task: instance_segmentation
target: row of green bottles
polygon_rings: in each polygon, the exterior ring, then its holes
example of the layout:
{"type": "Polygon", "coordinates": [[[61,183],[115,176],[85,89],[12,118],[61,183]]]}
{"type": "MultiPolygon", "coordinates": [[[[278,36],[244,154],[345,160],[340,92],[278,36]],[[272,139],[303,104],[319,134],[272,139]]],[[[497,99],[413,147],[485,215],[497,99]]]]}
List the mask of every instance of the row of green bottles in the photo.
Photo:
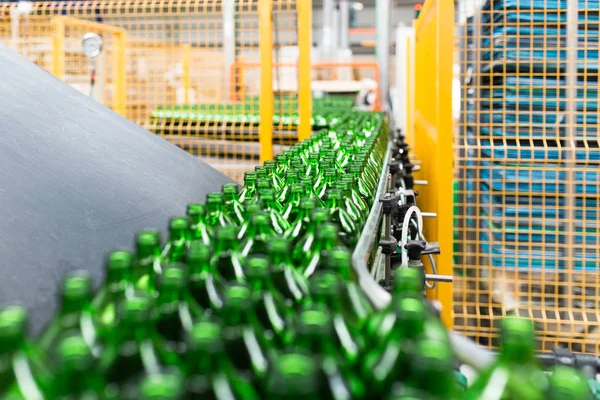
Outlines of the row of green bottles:
{"type": "MultiPolygon", "coordinates": [[[[209,256],[208,248],[201,244],[188,251],[188,264],[172,263],[164,265],[154,291],[139,289],[129,274],[132,258],[127,252],[113,252],[109,258],[106,284],[94,296],[89,278],[85,273],[73,273],[63,283],[59,312],[41,338],[34,345],[26,335],[26,311],[16,306],[0,311],[0,369],[2,398],[26,399],[33,398],[109,398],[122,399],[145,398],[220,398],[223,389],[235,399],[277,398],[295,383],[284,366],[293,362],[303,366],[312,382],[310,390],[325,399],[357,398],[380,398],[367,383],[379,378],[369,362],[385,357],[387,347],[404,339],[418,341],[422,336],[407,335],[405,327],[410,318],[422,323],[426,316],[420,292],[406,293],[405,302],[399,300],[392,311],[398,314],[390,332],[387,344],[374,348],[367,332],[372,313],[352,274],[349,251],[340,246],[323,253],[323,269],[312,277],[306,290],[295,297],[289,292],[291,276],[275,268],[276,252],[285,250],[285,239],[273,240],[269,250],[270,258],[263,256],[249,256],[243,264],[247,282],[214,283],[218,294],[205,306],[200,303],[208,298],[194,294],[195,284],[204,277],[193,276],[198,272],[210,278],[208,271],[192,271],[191,258],[209,256]]],[[[394,369],[387,372],[386,380],[397,381],[394,369]]],[[[211,292],[201,291],[202,295],[210,296],[211,292]]]]}
{"type": "MultiPolygon", "coordinates": [[[[151,125],[156,126],[165,126],[173,124],[211,122],[235,124],[249,124],[256,125],[261,121],[258,107],[259,103],[258,98],[251,97],[240,103],[232,104],[207,104],[160,106],[151,114],[151,125]]],[[[331,96],[313,99],[313,113],[310,124],[315,128],[321,128],[333,126],[343,119],[348,118],[354,103],[353,98],[331,96]]],[[[299,125],[299,118],[297,113],[284,113],[280,115],[274,115],[273,120],[274,125],[299,125]]],[[[286,105],[286,109],[297,109],[296,97],[278,97],[276,101],[286,105]]]]}
{"type": "Polygon", "coordinates": [[[398,272],[403,284],[396,286],[390,306],[378,313],[364,312],[354,289],[338,276],[336,269],[348,263],[349,253],[342,248],[326,253],[330,268],[315,275],[311,281],[308,295],[296,306],[287,305],[276,284],[267,257],[252,257],[245,268],[250,278],[250,284],[229,283],[225,286],[220,307],[195,314],[184,265],[176,264],[165,267],[156,297],[136,289],[127,290],[116,304],[114,322],[101,321],[97,307],[91,299],[89,280],[83,273],[70,276],[64,283],[61,310],[51,328],[34,344],[26,335],[27,314],[21,307],[8,307],[0,311],[0,394],[5,399],[184,399],[207,398],[252,399],[268,398],[297,399],[309,397],[319,399],[504,399],[590,399],[591,393],[586,381],[578,372],[562,367],[555,368],[550,376],[544,374],[534,360],[534,330],[530,321],[508,318],[503,323],[501,353],[498,361],[465,392],[457,379],[447,333],[423,302],[420,271],[407,268],[398,272]]]}

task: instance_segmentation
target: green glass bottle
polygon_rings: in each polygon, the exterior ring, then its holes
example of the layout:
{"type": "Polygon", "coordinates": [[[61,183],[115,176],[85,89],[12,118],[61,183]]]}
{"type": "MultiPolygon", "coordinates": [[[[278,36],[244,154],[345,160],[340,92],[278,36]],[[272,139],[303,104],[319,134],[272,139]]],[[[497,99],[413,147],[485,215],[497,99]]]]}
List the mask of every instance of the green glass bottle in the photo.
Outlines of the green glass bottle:
{"type": "Polygon", "coordinates": [[[228,227],[219,227],[216,232],[216,239],[214,252],[211,260],[211,264],[214,270],[226,281],[232,281],[245,282],[244,273],[241,264],[242,256],[238,248],[238,242],[235,233],[235,229],[230,226],[228,227]]]}
{"type": "Polygon", "coordinates": [[[290,164],[290,160],[288,154],[284,153],[280,153],[275,156],[275,160],[277,165],[276,172],[279,176],[286,176],[288,168],[289,168],[290,164]]]}
{"type": "Polygon", "coordinates": [[[283,212],[282,215],[290,225],[294,223],[300,211],[299,208],[301,199],[308,195],[304,186],[300,184],[294,184],[291,188],[291,194],[289,197],[283,212]]]}
{"type": "Polygon", "coordinates": [[[369,213],[369,206],[367,202],[358,191],[357,181],[354,175],[348,173],[341,175],[341,180],[349,184],[350,195],[354,203],[359,209],[363,216],[367,216],[369,213]]]}
{"type": "Polygon", "coordinates": [[[291,246],[289,240],[279,237],[275,237],[269,242],[268,253],[272,262],[272,278],[275,285],[279,291],[287,300],[290,305],[295,304],[299,304],[308,295],[308,286],[305,279],[295,267],[291,260],[290,253],[291,246]]]}
{"type": "Polygon", "coordinates": [[[289,171],[295,172],[300,177],[308,176],[307,175],[307,166],[303,164],[299,165],[297,165],[290,167],[289,171]]]}
{"type": "Polygon", "coordinates": [[[335,188],[341,191],[342,196],[341,201],[342,207],[351,218],[354,223],[359,227],[364,225],[366,215],[363,215],[359,209],[353,201],[351,192],[350,187],[348,183],[343,181],[339,181],[335,183],[335,188]]]}
{"type": "Polygon", "coordinates": [[[187,399],[219,399],[219,393],[225,393],[227,399],[240,400],[255,400],[259,399],[258,395],[252,385],[239,377],[226,354],[223,339],[223,331],[218,323],[207,321],[203,321],[195,324],[189,339],[189,349],[186,360],[186,368],[187,378],[185,386],[187,399]]]}
{"type": "Polygon", "coordinates": [[[60,298],[60,306],[58,312],[42,335],[39,341],[39,348],[46,353],[55,351],[62,336],[69,332],[76,331],[84,338],[91,351],[94,356],[98,356],[100,352],[99,340],[98,336],[99,332],[99,320],[92,306],[92,284],[89,275],[86,271],[78,271],[69,273],[62,284],[60,298]]]}
{"type": "Polygon", "coordinates": [[[356,154],[356,150],[352,144],[352,139],[349,140],[342,144],[344,151],[338,152],[336,159],[337,164],[343,169],[345,170],[350,164],[354,159],[356,154]]]}
{"type": "Polygon", "coordinates": [[[187,252],[190,239],[189,237],[190,225],[189,221],[187,217],[172,217],[169,222],[169,235],[166,243],[161,252],[161,258],[167,262],[176,262],[183,261],[187,252]]]}
{"type": "Polygon", "coordinates": [[[107,341],[106,347],[100,360],[100,367],[111,390],[123,390],[144,372],[149,374],[157,373],[166,365],[177,365],[178,361],[174,353],[169,353],[165,345],[156,330],[153,312],[153,298],[147,293],[143,291],[138,291],[126,297],[119,306],[118,310],[119,320],[119,329],[115,330],[107,341]]]}
{"type": "Polygon", "coordinates": [[[563,366],[557,366],[553,368],[549,378],[549,388],[547,393],[545,399],[550,400],[568,399],[571,400],[588,400],[592,399],[592,393],[585,377],[577,370],[563,366]]]}
{"type": "Polygon", "coordinates": [[[283,235],[286,230],[290,228],[290,225],[287,220],[283,217],[282,212],[283,211],[281,206],[275,199],[275,192],[271,189],[266,189],[259,192],[259,197],[263,202],[268,213],[270,218],[272,227],[275,232],[279,235],[283,235]]]}
{"type": "Polygon", "coordinates": [[[467,400],[481,399],[484,393],[493,390],[499,398],[516,398],[524,400],[531,400],[544,399],[548,384],[547,379],[535,361],[535,341],[533,325],[530,321],[513,317],[504,318],[501,331],[501,350],[499,358],[488,370],[481,374],[465,394],[467,400]],[[500,381],[499,376],[503,377],[500,381]]]}
{"type": "Polygon", "coordinates": [[[204,314],[211,314],[216,311],[223,307],[223,299],[222,295],[224,288],[219,276],[210,261],[211,257],[211,252],[210,247],[201,242],[192,242],[187,257],[186,261],[189,271],[189,276],[188,283],[191,296],[204,314]]]}
{"type": "Polygon", "coordinates": [[[254,169],[254,170],[257,175],[257,179],[266,178],[268,179],[269,177],[268,171],[266,167],[264,166],[256,166],[254,169]]]}
{"type": "Polygon", "coordinates": [[[256,172],[246,172],[244,175],[244,185],[242,189],[239,194],[239,200],[242,204],[252,200],[256,197],[256,188],[255,186],[258,176],[256,172]]]}
{"type": "Polygon", "coordinates": [[[359,159],[362,159],[363,170],[363,174],[371,183],[374,188],[377,186],[378,180],[378,174],[377,172],[379,168],[375,166],[372,160],[372,153],[365,149],[361,149],[358,154],[359,154],[359,159]]]}
{"type": "Polygon", "coordinates": [[[188,283],[186,266],[179,263],[172,263],[163,268],[163,273],[158,282],[158,290],[159,294],[156,303],[157,325],[156,323],[157,331],[162,337],[169,351],[180,355],[186,352],[186,341],[187,333],[192,329],[192,315],[201,316],[200,306],[194,302],[188,290],[188,283]]]}
{"type": "Polygon", "coordinates": [[[332,222],[338,225],[341,238],[344,244],[350,248],[354,248],[358,240],[359,232],[357,227],[352,218],[344,208],[342,202],[342,192],[338,189],[332,188],[328,190],[326,196],[325,207],[329,210],[331,223],[332,222]]]}
{"type": "Polygon", "coordinates": [[[259,195],[260,191],[265,189],[269,190],[273,190],[273,187],[271,181],[267,178],[258,178],[256,184],[256,198],[258,198],[258,193],[259,195]]]}
{"type": "Polygon", "coordinates": [[[187,215],[190,221],[189,232],[189,241],[201,240],[205,244],[209,246],[211,245],[211,241],[214,236],[214,230],[206,224],[206,208],[204,204],[198,203],[190,203],[187,207],[187,215]]]}
{"type": "Polygon", "coordinates": [[[139,232],[136,238],[136,252],[133,264],[132,273],[135,287],[153,293],[156,285],[156,275],[161,274],[160,241],[159,231],[147,229],[139,232]]]}
{"type": "MultiPolygon", "coordinates": [[[[424,298],[423,290],[424,286],[423,275],[417,268],[398,268],[395,272],[395,284],[393,294],[393,301],[383,310],[370,314],[363,329],[368,340],[376,342],[381,342],[386,341],[396,322],[397,314],[397,305],[404,298],[413,298],[422,302],[424,298]]],[[[426,307],[422,307],[424,323],[432,316],[428,315],[426,307]]],[[[420,329],[425,331],[425,325],[420,329]]]]}
{"type": "Polygon", "coordinates": [[[309,309],[301,312],[298,318],[298,324],[293,344],[295,348],[304,350],[315,357],[319,362],[322,373],[325,377],[321,398],[330,399],[355,398],[362,398],[365,394],[365,388],[359,378],[349,368],[345,368],[344,358],[338,347],[334,338],[333,321],[324,309],[309,309]]]}
{"type": "Polygon", "coordinates": [[[318,366],[312,358],[304,354],[298,352],[296,353],[288,353],[278,356],[275,361],[273,372],[269,374],[267,385],[267,400],[290,400],[323,399],[320,385],[321,379],[318,366]]]}
{"type": "Polygon", "coordinates": [[[184,381],[180,374],[173,372],[161,372],[159,373],[155,373],[145,376],[141,382],[139,389],[139,394],[134,398],[142,400],[184,400],[184,381]]]}
{"type": "Polygon", "coordinates": [[[324,223],[329,222],[329,211],[320,207],[310,211],[309,224],[307,225],[306,232],[296,242],[292,252],[292,259],[296,265],[307,265],[309,262],[312,256],[309,251],[315,243],[317,232],[324,223]]]}
{"type": "Polygon", "coordinates": [[[125,296],[127,291],[133,289],[133,282],[131,277],[132,261],[133,258],[131,253],[127,251],[114,251],[109,254],[106,269],[106,277],[104,283],[94,298],[92,305],[102,327],[102,334],[107,330],[111,330],[115,327],[116,317],[116,306],[125,296]]]}
{"type": "Polygon", "coordinates": [[[299,183],[298,173],[294,171],[291,171],[286,174],[286,178],[281,190],[277,193],[276,200],[281,204],[287,204],[292,192],[292,186],[299,183]]]}
{"type": "Polygon", "coordinates": [[[313,240],[309,246],[301,241],[302,246],[305,253],[304,257],[300,261],[300,265],[303,275],[307,278],[311,276],[316,270],[321,258],[321,252],[329,250],[335,246],[339,245],[339,238],[337,225],[330,223],[323,223],[318,228],[313,240]]]}
{"type": "Polygon", "coordinates": [[[387,395],[386,399],[389,400],[436,400],[430,396],[427,392],[420,390],[408,387],[405,385],[397,382],[394,386],[391,392],[387,395]]]}
{"type": "Polygon", "coordinates": [[[324,199],[326,193],[329,189],[334,187],[334,185],[337,180],[337,171],[332,168],[327,168],[323,173],[323,179],[319,182],[319,186],[314,189],[316,193],[319,198],[324,199]]]}
{"type": "Polygon", "coordinates": [[[10,400],[44,399],[47,393],[50,381],[37,347],[31,344],[27,339],[28,314],[24,308],[17,306],[8,306],[0,310],[0,398],[10,400]]]}
{"type": "Polygon", "coordinates": [[[308,163],[307,174],[308,175],[312,176],[312,175],[316,176],[320,175],[319,155],[315,153],[311,154],[310,154],[308,163]]]}
{"type": "Polygon", "coordinates": [[[339,297],[340,304],[342,305],[341,311],[352,326],[360,330],[362,330],[371,315],[375,314],[372,305],[364,293],[358,282],[358,277],[352,265],[352,256],[349,250],[342,246],[337,246],[326,252],[322,265],[322,269],[333,273],[342,280],[341,293],[339,297]]]}
{"type": "Polygon", "coordinates": [[[371,185],[363,178],[362,169],[360,162],[354,161],[350,167],[350,171],[354,177],[356,181],[356,187],[358,192],[367,203],[370,207],[372,204],[372,194],[375,193],[374,188],[375,187],[371,188],[371,185]]]}
{"type": "Polygon", "coordinates": [[[279,346],[283,346],[289,342],[290,324],[291,317],[290,312],[290,308],[285,304],[285,300],[272,281],[269,259],[264,256],[251,256],[246,259],[245,270],[251,292],[253,304],[257,317],[263,328],[266,339],[274,342],[279,346]]]}
{"type": "Polygon", "coordinates": [[[418,341],[416,354],[411,361],[411,370],[409,375],[405,380],[405,387],[423,391],[429,394],[431,400],[455,400],[460,398],[456,390],[456,387],[453,370],[453,361],[451,349],[446,344],[435,341],[428,340],[418,341]]]}
{"type": "Polygon", "coordinates": [[[285,232],[284,237],[288,239],[293,243],[296,243],[305,235],[309,228],[310,224],[310,214],[316,207],[316,202],[313,198],[307,197],[303,197],[300,201],[297,214],[290,228],[285,232]]]}
{"type": "Polygon", "coordinates": [[[348,324],[346,317],[353,311],[345,307],[341,300],[342,294],[342,286],[337,276],[331,272],[325,271],[321,271],[314,274],[311,278],[309,286],[311,299],[310,308],[318,308],[327,313],[331,316],[333,327],[333,335],[336,339],[336,347],[341,353],[346,366],[354,367],[357,363],[364,347],[364,343],[359,330],[348,324]]]}
{"type": "Polygon", "coordinates": [[[276,193],[281,191],[284,184],[282,179],[276,172],[276,162],[272,160],[268,160],[264,162],[264,167],[266,168],[268,177],[271,181],[272,186],[276,193]]]}
{"type": "Polygon", "coordinates": [[[394,286],[393,291],[395,295],[402,296],[414,296],[422,299],[425,286],[424,276],[423,272],[420,268],[406,267],[401,267],[396,270],[394,274],[394,286]]]}
{"type": "Polygon", "coordinates": [[[207,209],[207,225],[214,228],[218,227],[235,226],[234,222],[225,212],[225,205],[224,194],[217,192],[212,192],[207,195],[206,205],[207,209]]]}
{"type": "Polygon", "coordinates": [[[310,176],[302,176],[299,181],[301,185],[302,183],[305,187],[306,192],[308,196],[312,198],[316,201],[317,207],[321,207],[325,206],[323,200],[319,198],[314,190],[314,185],[313,178],[310,176]]]}
{"type": "Polygon", "coordinates": [[[225,343],[226,353],[237,371],[244,380],[251,383],[255,388],[259,389],[264,381],[268,370],[268,361],[266,352],[267,346],[265,335],[252,306],[252,299],[249,287],[238,284],[234,284],[226,288],[224,306],[219,315],[223,323],[223,336],[225,343]]]}
{"type": "Polygon", "coordinates": [[[246,203],[244,210],[244,222],[239,228],[237,236],[238,240],[242,243],[246,240],[248,234],[248,230],[250,226],[251,217],[254,213],[259,212],[264,210],[264,205],[262,201],[256,199],[256,201],[246,203]]]}
{"type": "Polygon", "coordinates": [[[406,379],[409,375],[416,344],[422,337],[424,330],[425,308],[423,302],[414,298],[402,298],[393,300],[391,305],[392,311],[386,314],[386,318],[381,321],[381,325],[374,327],[375,332],[367,332],[366,339],[367,343],[376,343],[375,347],[366,354],[362,367],[362,375],[364,380],[372,383],[370,387],[373,396],[378,396],[382,397],[390,391],[394,383],[406,379]]]}
{"type": "Polygon", "coordinates": [[[63,400],[74,399],[98,400],[106,398],[104,393],[106,384],[98,369],[98,363],[91,353],[83,337],[76,335],[70,335],[63,338],[58,345],[57,353],[52,363],[53,371],[51,395],[50,398],[63,400]]]}
{"type": "Polygon", "coordinates": [[[225,199],[225,212],[237,225],[241,225],[244,221],[244,208],[242,204],[239,199],[238,190],[238,185],[235,183],[227,183],[222,186],[222,191],[224,195],[225,199]]]}
{"type": "Polygon", "coordinates": [[[249,255],[263,254],[267,254],[267,245],[274,236],[269,214],[263,211],[259,211],[254,213],[250,218],[250,222],[245,240],[242,244],[241,254],[244,258],[249,255]]]}

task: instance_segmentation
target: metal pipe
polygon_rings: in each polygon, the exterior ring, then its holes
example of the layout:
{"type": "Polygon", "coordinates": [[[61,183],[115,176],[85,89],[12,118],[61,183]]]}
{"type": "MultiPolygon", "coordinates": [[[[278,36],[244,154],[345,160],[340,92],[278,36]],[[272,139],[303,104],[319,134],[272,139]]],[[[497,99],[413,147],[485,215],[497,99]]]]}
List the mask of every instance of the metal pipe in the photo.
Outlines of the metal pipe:
{"type": "Polygon", "coordinates": [[[422,217],[425,218],[435,218],[437,217],[437,213],[433,212],[421,212],[422,217]]]}
{"type": "Polygon", "coordinates": [[[390,158],[391,148],[391,143],[388,143],[387,149],[384,158],[384,164],[379,179],[379,183],[375,195],[374,201],[352,256],[352,265],[358,277],[360,286],[376,309],[382,309],[391,301],[391,295],[386,291],[374,280],[369,271],[368,264],[368,260],[374,245],[381,220],[382,210],[382,204],[378,201],[386,192],[387,181],[386,177],[389,170],[387,164],[390,158]]]}
{"type": "Polygon", "coordinates": [[[322,24],[321,51],[321,57],[324,59],[330,55],[333,47],[332,36],[332,29],[333,13],[334,5],[333,0],[323,0],[322,24]]]}
{"type": "Polygon", "coordinates": [[[390,63],[389,58],[390,46],[391,4],[390,0],[376,0],[376,52],[379,65],[379,85],[378,89],[381,107],[383,111],[389,110],[388,92],[389,90],[389,67],[390,63]]]}
{"type": "MultiPolygon", "coordinates": [[[[391,282],[391,254],[385,254],[385,272],[384,277],[385,287],[389,289],[391,282]]],[[[391,239],[391,226],[392,222],[391,218],[391,214],[385,214],[384,219],[384,230],[385,240],[388,241],[391,239]]],[[[387,180],[386,187],[390,189],[392,180],[391,174],[387,173],[387,180]]]]}
{"type": "Polygon", "coordinates": [[[339,32],[338,36],[339,40],[339,47],[342,49],[349,49],[350,47],[349,35],[350,15],[350,4],[348,0],[340,0],[339,5],[339,18],[340,16],[339,32]]]}
{"type": "MultiPolygon", "coordinates": [[[[232,79],[232,67],[235,61],[235,0],[223,0],[222,8],[223,16],[223,45],[224,67],[224,74],[225,72],[224,83],[225,91],[227,98],[231,98],[232,91],[236,88],[231,87],[232,79]]],[[[187,94],[187,88],[186,90],[186,96],[187,94]]]]}

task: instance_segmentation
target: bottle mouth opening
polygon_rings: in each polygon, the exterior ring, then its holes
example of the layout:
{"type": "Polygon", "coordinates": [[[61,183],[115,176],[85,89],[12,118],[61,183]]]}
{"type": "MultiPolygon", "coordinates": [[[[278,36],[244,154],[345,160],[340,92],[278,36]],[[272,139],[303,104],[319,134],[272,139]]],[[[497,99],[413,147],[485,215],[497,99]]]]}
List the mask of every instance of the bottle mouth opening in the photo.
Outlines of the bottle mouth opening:
{"type": "Polygon", "coordinates": [[[180,392],[182,383],[180,378],[172,374],[157,374],[148,376],[142,383],[140,391],[143,398],[146,399],[157,399],[172,398],[173,395],[180,392]]]}
{"type": "Polygon", "coordinates": [[[290,354],[286,355],[283,355],[278,362],[277,366],[280,372],[287,375],[312,375],[315,370],[315,365],[313,360],[306,356],[299,354],[290,354]]]}
{"type": "Polygon", "coordinates": [[[0,311],[0,338],[14,337],[18,336],[24,332],[27,319],[27,312],[24,308],[17,306],[9,306],[0,311]]]}
{"type": "Polygon", "coordinates": [[[66,337],[60,344],[59,347],[59,353],[63,359],[69,360],[73,362],[79,362],[84,361],[91,358],[91,353],[89,348],[85,342],[82,337],[78,336],[66,337]]]}
{"type": "Polygon", "coordinates": [[[329,318],[327,314],[321,311],[315,310],[308,310],[301,313],[300,319],[303,325],[312,326],[323,326],[329,324],[329,318]]]}
{"type": "Polygon", "coordinates": [[[143,247],[150,247],[157,246],[159,241],[158,238],[158,233],[156,232],[143,232],[138,235],[137,242],[138,246],[143,247]]]}
{"type": "Polygon", "coordinates": [[[247,287],[243,286],[232,286],[227,289],[227,294],[228,298],[235,301],[244,300],[248,299],[250,296],[250,291],[247,287]]]}
{"type": "Polygon", "coordinates": [[[64,298],[71,300],[75,300],[84,298],[88,297],[91,293],[91,284],[89,278],[85,277],[70,277],[65,281],[63,289],[63,294],[64,298]]]}
{"type": "Polygon", "coordinates": [[[192,331],[192,337],[195,342],[207,342],[220,340],[222,332],[221,328],[218,324],[211,322],[199,322],[194,325],[192,331]]]}
{"type": "Polygon", "coordinates": [[[171,231],[177,231],[186,230],[189,226],[188,220],[185,218],[177,218],[172,220],[171,221],[169,225],[171,231]]]}

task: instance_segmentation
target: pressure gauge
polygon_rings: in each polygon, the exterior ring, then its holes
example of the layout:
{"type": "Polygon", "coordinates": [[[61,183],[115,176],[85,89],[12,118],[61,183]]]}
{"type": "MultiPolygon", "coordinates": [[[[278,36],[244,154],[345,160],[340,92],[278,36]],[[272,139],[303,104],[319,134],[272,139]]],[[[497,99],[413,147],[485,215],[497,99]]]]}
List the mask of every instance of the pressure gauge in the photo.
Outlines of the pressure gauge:
{"type": "Polygon", "coordinates": [[[82,48],[84,55],[90,58],[94,58],[101,54],[102,49],[103,41],[99,34],[94,33],[86,33],[82,39],[82,48]]]}

